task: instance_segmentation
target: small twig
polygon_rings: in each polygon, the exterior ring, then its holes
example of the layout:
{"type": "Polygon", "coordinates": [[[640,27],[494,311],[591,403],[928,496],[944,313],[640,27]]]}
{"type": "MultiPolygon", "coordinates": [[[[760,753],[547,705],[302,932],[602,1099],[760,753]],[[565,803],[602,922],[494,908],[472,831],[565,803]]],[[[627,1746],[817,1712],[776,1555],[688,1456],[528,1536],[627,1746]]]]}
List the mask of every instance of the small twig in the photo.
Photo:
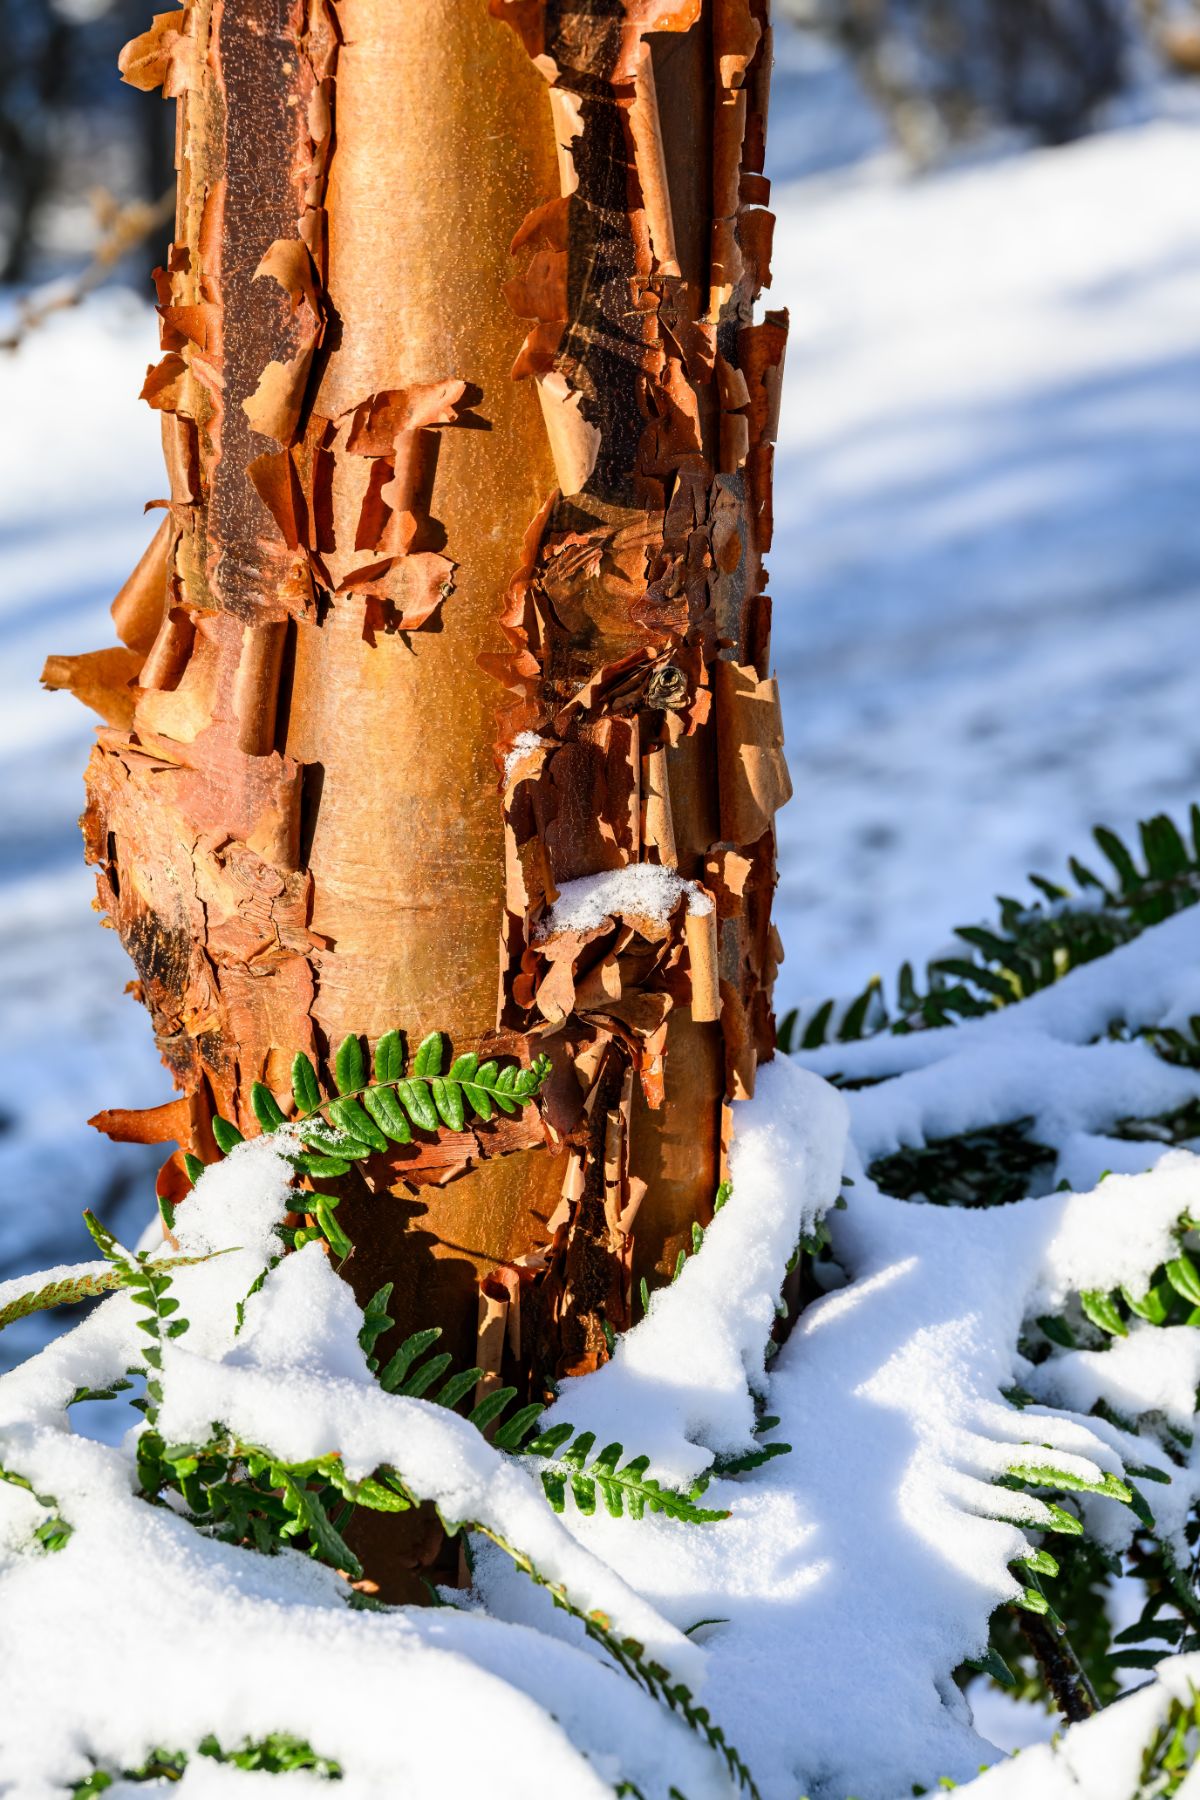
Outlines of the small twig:
{"type": "Polygon", "coordinates": [[[172,219],[175,205],[175,190],[174,185],[153,204],[138,200],[118,208],[108,195],[101,195],[95,203],[103,225],[103,234],[88,264],[69,286],[49,285],[19,303],[17,321],[12,330],[0,339],[0,351],[16,351],[30,331],[40,326],[54,313],[79,305],[107,276],[116,265],[154,231],[172,219]]]}
{"type": "Polygon", "coordinates": [[[1022,1611],[1018,1617],[1018,1625],[1032,1652],[1055,1703],[1066,1722],[1073,1723],[1090,1717],[1100,1709],[1097,1696],[1064,1630],[1055,1628],[1043,1617],[1022,1611]]]}

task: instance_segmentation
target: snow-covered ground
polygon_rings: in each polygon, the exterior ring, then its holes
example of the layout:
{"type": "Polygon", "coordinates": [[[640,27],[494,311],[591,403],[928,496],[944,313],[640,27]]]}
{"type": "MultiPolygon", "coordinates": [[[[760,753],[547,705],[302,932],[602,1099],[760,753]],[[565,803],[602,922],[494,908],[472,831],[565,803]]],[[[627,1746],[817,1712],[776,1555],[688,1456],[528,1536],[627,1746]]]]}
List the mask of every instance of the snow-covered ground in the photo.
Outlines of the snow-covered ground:
{"type": "MultiPolygon", "coordinates": [[[[147,362],[156,356],[153,316],[148,307],[120,293],[97,297],[86,310],[55,319],[0,365],[0,669],[0,1258],[0,1275],[87,1253],[80,1212],[89,1203],[126,1232],[149,1204],[145,1179],[159,1159],[153,1151],[112,1145],[85,1124],[88,1116],[108,1104],[152,1104],[170,1091],[143,1010],[122,991],[134,973],[119,944],[90,911],[95,881],[83,865],[77,821],[92,720],[71,697],[41,691],[37,678],[46,654],[91,649],[113,640],[108,605],[151,533],[142,502],[164,492],[156,418],[136,397],[147,362]],[[95,418],[106,421],[101,434],[84,429],[95,418]]],[[[0,1338],[0,1367],[23,1349],[17,1326],[0,1338]]]]}
{"type": "Polygon", "coordinates": [[[838,990],[940,949],[949,927],[980,915],[996,892],[1018,891],[1029,868],[1056,874],[1098,821],[1122,829],[1160,807],[1182,807],[1200,792],[1200,738],[1193,671],[1200,644],[1200,217],[1192,198],[1200,177],[1200,129],[1164,121],[906,184],[861,173],[777,190],[780,213],[774,296],[792,308],[772,566],[778,662],[796,799],[781,817],[783,999],[838,990]]]}
{"type": "MultiPolygon", "coordinates": [[[[817,130],[802,124],[810,88],[785,67],[773,116],[779,220],[773,302],[793,311],[771,582],[795,799],[781,818],[780,922],[788,952],[780,999],[846,988],[940,947],[949,928],[1083,842],[1097,819],[1121,826],[1200,791],[1194,671],[1200,622],[1200,127],[1163,118],[1054,151],[991,161],[915,181],[900,176],[849,102],[817,130]]],[[[78,704],[36,686],[43,656],[108,642],[107,603],[151,532],[141,504],[163,490],[155,417],[135,397],[155,342],[149,310],[117,293],[49,323],[0,367],[0,637],[4,695],[0,733],[0,1273],[85,1253],[79,1209],[91,1200],[121,1229],[120,1203],[155,1155],[111,1146],[81,1122],[103,1104],[147,1104],[167,1094],[142,1010],[121,992],[131,972],[112,935],[97,928],[75,828],[90,724],[78,704]]]]}

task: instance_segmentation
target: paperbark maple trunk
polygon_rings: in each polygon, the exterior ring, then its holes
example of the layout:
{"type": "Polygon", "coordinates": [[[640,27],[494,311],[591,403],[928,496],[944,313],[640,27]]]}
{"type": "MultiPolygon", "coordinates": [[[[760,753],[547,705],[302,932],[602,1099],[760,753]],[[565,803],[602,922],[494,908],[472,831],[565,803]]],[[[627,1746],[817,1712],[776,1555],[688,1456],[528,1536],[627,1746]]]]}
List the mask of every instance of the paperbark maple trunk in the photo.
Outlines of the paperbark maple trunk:
{"type": "MultiPolygon", "coordinates": [[[[456,1052],[549,1053],[556,1065],[540,1111],[423,1141],[355,1168],[338,1214],[357,1246],[344,1271],[362,1298],[390,1279],[399,1330],[442,1324],[450,1349],[531,1387],[596,1365],[630,1317],[638,1281],[665,1281],[721,1180],[730,1098],[747,1093],[772,1043],[774,810],[787,795],[761,558],[770,541],[770,472],[786,317],[751,318],[771,245],[762,163],[770,48],[764,0],[237,0],[194,0],[126,47],[124,78],[178,100],[176,240],[158,283],[163,352],[142,393],[161,412],[170,491],[159,532],[113,607],[121,648],[50,660],[46,680],[79,693],[106,718],[87,772],[86,851],[99,867],[99,904],[127,946],[180,1098],[146,1114],[102,1114],[102,1129],[211,1155],[214,1108],[252,1131],[251,1082],[286,1096],[292,1054],[304,1049],[325,1069],[345,1033],[447,1031],[456,1052]],[[565,882],[642,863],[678,871],[668,917],[630,892],[598,925],[557,929],[550,910],[565,882]]],[[[178,1154],[159,1179],[178,1189],[178,1154]]]]}

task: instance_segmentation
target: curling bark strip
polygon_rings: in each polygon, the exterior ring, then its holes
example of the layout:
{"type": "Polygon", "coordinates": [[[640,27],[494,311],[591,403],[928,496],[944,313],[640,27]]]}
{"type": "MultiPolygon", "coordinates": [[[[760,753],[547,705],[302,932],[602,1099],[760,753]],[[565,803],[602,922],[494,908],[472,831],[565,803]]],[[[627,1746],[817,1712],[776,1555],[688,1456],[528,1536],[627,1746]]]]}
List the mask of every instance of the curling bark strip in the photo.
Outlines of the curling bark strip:
{"type": "Polygon", "coordinates": [[[764,0],[628,0],[608,6],[440,0],[415,8],[370,0],[197,0],[155,21],[121,56],[126,79],[177,100],[179,196],[175,243],[157,279],[163,350],[142,391],[161,416],[169,491],[159,532],[113,606],[120,648],[50,660],[46,681],[77,692],[105,718],[87,773],[86,848],[182,1099],[140,1115],[113,1108],[102,1128],[210,1155],[213,1109],[252,1132],[251,1083],[283,1093],[296,1049],[324,1064],[346,1032],[447,1030],[457,1051],[555,1059],[545,1110],[397,1147],[344,1177],[340,1219],[357,1247],[345,1270],[363,1297],[389,1279],[400,1333],[435,1322],[489,1380],[592,1368],[629,1317],[632,1282],[665,1277],[722,1176],[729,1098],[752,1091],[756,1060],[772,1053],[774,809],[787,795],[761,558],[770,541],[770,468],[786,320],[752,321],[771,242],[762,156],[770,49],[764,0]],[[713,903],[659,917],[614,917],[589,933],[546,932],[546,913],[565,881],[646,861],[674,867],[713,903]]]}

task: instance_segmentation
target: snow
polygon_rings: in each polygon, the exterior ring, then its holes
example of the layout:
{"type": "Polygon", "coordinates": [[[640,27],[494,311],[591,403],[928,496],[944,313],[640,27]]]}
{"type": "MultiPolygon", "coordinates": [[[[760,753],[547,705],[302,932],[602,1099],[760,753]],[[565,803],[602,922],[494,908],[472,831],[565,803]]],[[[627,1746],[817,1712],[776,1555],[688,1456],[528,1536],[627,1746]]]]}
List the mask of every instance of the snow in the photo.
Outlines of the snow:
{"type": "Polygon", "coordinates": [[[1029,1372],[1025,1386],[1039,1397],[1078,1412],[1088,1412],[1102,1398],[1122,1417],[1136,1417],[1156,1411],[1181,1430],[1190,1430],[1197,1410],[1197,1391],[1200,1386],[1200,1335],[1194,1327],[1152,1327],[1132,1320],[1128,1339],[1117,1339],[1105,1352],[1086,1350],[1066,1352],[1029,1372]]]}
{"type": "Polygon", "coordinates": [[[289,1209],[294,1172],[285,1155],[301,1147],[297,1135],[285,1127],[270,1135],[247,1140],[217,1162],[210,1164],[178,1211],[174,1235],[182,1253],[202,1255],[237,1247],[255,1254],[262,1264],[281,1249],[274,1230],[289,1209]]]}
{"type": "Polygon", "coordinates": [[[648,1315],[618,1341],[613,1359],[589,1377],[564,1382],[548,1422],[566,1419],[595,1432],[601,1444],[626,1437],[637,1420],[636,1454],[649,1454],[653,1468],[683,1486],[710,1465],[714,1451],[737,1455],[754,1447],[752,1390],[763,1390],[765,1355],[784,1268],[800,1240],[838,1199],[848,1115],[841,1095],[782,1058],[759,1072],[755,1100],[739,1106],[730,1162],[732,1196],[706,1230],[702,1254],[690,1257],[676,1281],[653,1295],[648,1315]]]}
{"type": "MultiPolygon", "coordinates": [[[[1152,1431],[1136,1436],[1054,1405],[1015,1410],[1001,1393],[1030,1370],[1016,1348],[1021,1326],[1080,1286],[1139,1285],[1172,1245],[1172,1229],[1200,1187],[1200,1161],[1184,1152],[1167,1157],[1155,1172],[1079,1195],[1054,1195],[987,1212],[914,1206],[881,1195],[852,1154],[848,1209],[828,1215],[834,1251],[851,1284],[808,1307],[768,1375],[766,1403],[793,1455],[769,1463],[745,1482],[713,1484],[708,1498],[734,1506],[732,1519],[699,1537],[661,1520],[641,1529],[603,1517],[569,1520],[573,1529],[676,1621],[721,1620],[705,1637],[710,1689],[721,1696],[723,1722],[747,1757],[764,1794],[782,1800],[797,1793],[885,1800],[944,1775],[962,1782],[997,1752],[976,1734],[948,1673],[986,1645],[988,1613],[1018,1591],[1007,1565],[1026,1547],[1016,1521],[1046,1521],[1041,1501],[991,1485],[1014,1464],[1057,1468],[1094,1481],[1132,1466],[1170,1467],[1152,1431]],[[803,1670],[803,1706],[779,1672],[803,1670]]],[[[655,1314],[628,1334],[611,1368],[613,1388],[625,1377],[627,1418],[641,1409],[656,1447],[657,1385],[681,1382],[680,1357],[711,1356],[710,1334],[736,1339],[738,1326],[697,1309],[689,1334],[684,1277],[677,1283],[677,1335],[659,1334],[661,1364],[638,1341],[654,1338],[655,1314]]],[[[578,1423],[605,1433],[614,1420],[604,1372],[568,1386],[559,1407],[578,1423]]],[[[1200,1469],[1144,1490],[1164,1535],[1176,1535],[1200,1489],[1200,1469]]],[[[1082,1508],[1093,1536],[1115,1552],[1129,1542],[1134,1515],[1115,1500],[1086,1497],[1082,1508]]],[[[722,1215],[763,1208],[744,1228],[766,1233],[779,1224],[770,1186],[743,1175],[722,1215]]],[[[1136,1399],[1119,1358],[1107,1374],[1094,1357],[1093,1397],[1136,1399]]],[[[513,1579],[490,1557],[484,1593],[495,1610],[509,1603],[513,1579]]],[[[779,1085],[768,1082],[755,1100],[735,1109],[751,1128],[774,1110],[779,1085]]],[[[712,1279],[730,1272],[713,1227],[691,1269],[713,1255],[712,1279]]]]}
{"type": "MultiPolygon", "coordinates": [[[[347,1285],[330,1279],[331,1271],[322,1247],[314,1241],[282,1263],[262,1290],[247,1301],[238,1346],[228,1354],[229,1366],[288,1371],[290,1390],[294,1378],[325,1373],[343,1381],[370,1384],[374,1380],[357,1337],[362,1316],[347,1285]]],[[[192,1432],[182,1423],[175,1434],[186,1439],[192,1432]]]]}
{"type": "Polygon", "coordinates": [[[947,1028],[832,1045],[801,1055],[813,1071],[856,1079],[868,1074],[893,1078],[846,1094],[857,1144],[867,1165],[903,1146],[1029,1117],[1032,1139],[1063,1152],[1051,1182],[1146,1162],[1147,1145],[1126,1145],[1102,1134],[1125,1118],[1161,1115],[1200,1095],[1200,1072],[1165,1064],[1144,1041],[1090,1043],[1116,1021],[1132,1027],[1183,1021],[1199,1008],[1194,965],[1200,952],[1200,909],[1190,909],[1097,962],[1080,967],[1022,1004],[947,1028]]]}
{"type": "MultiPolygon", "coordinates": [[[[83,805],[82,773],[94,721],[77,702],[39,689],[40,666],[49,652],[85,650],[113,641],[108,605],[152,534],[141,503],[164,491],[158,419],[133,397],[157,352],[153,313],[126,295],[109,294],[33,333],[19,353],[0,358],[0,605],[4,705],[0,710],[0,1244],[0,1275],[91,1253],[79,1213],[87,1204],[130,1237],[152,1210],[152,1175],[163,1153],[101,1139],[84,1121],[102,1107],[152,1105],[171,1096],[143,1008],[123,992],[134,971],[114,934],[100,929],[90,906],[95,882],[83,865],[76,820],[83,805]],[[64,431],[62,419],[104,418],[103,442],[78,427],[64,431]]],[[[0,1368],[43,1342],[49,1323],[42,1314],[0,1336],[0,1368]]]]}
{"type": "Polygon", "coordinates": [[[585,932],[599,927],[609,917],[665,922],[682,898],[686,897],[688,913],[700,915],[712,913],[712,899],[699,883],[679,876],[675,870],[662,864],[638,863],[561,883],[557,900],[549,908],[537,931],[539,942],[566,931],[585,932]]]}
{"type": "MultiPolygon", "coordinates": [[[[28,1800],[60,1795],[97,1760],[117,1767],[140,1763],[155,1744],[191,1749],[210,1731],[228,1746],[281,1729],[303,1736],[344,1766],[349,1797],[403,1790],[424,1800],[483,1788],[517,1799],[528,1794],[531,1768],[549,1789],[591,1800],[625,1777],[664,1800],[672,1780],[703,1800],[729,1795],[726,1773],[704,1745],[625,1677],[555,1640],[454,1608],[352,1615],[339,1577],[290,1551],[274,1558],[204,1540],[176,1513],[135,1498],[130,1444],[120,1449],[73,1435],[62,1409],[78,1383],[109,1381],[138,1355],[137,1318],[127,1295],[118,1293],[28,1363],[0,1378],[0,1461],[51,1495],[74,1531],[62,1552],[30,1555],[29,1534],[43,1511],[27,1492],[0,1482],[0,1658],[6,1671],[6,1706],[0,1714],[0,1794],[28,1800]],[[70,1617],[70,1632],[44,1632],[44,1621],[70,1617]],[[469,1734],[448,1728],[460,1716],[471,1718],[469,1734]]],[[[236,1335],[234,1301],[270,1247],[270,1224],[287,1209],[278,1145],[260,1139],[207,1172],[179,1213],[180,1241],[205,1244],[222,1216],[255,1245],[176,1272],[172,1290],[192,1328],[164,1350],[161,1430],[176,1441],[207,1441],[215,1423],[294,1462],[340,1450],[352,1478],[391,1462],[450,1519],[473,1519],[521,1547],[546,1580],[562,1581],[585,1611],[599,1611],[694,1687],[703,1677],[703,1653],[570,1535],[521,1466],[500,1456],[468,1422],[425,1401],[386,1395],[369,1374],[357,1337],[362,1315],[316,1243],[284,1260],[246,1304],[246,1329],[236,1335]]],[[[196,1765],[187,1778],[197,1792],[224,1792],[233,1779],[196,1765]]]]}
{"type": "MultiPolygon", "coordinates": [[[[530,1632],[448,1609],[357,1615],[346,1610],[339,1578],[290,1551],[270,1560],[225,1546],[206,1544],[173,1512],[134,1500],[110,1449],[56,1438],[33,1459],[79,1522],[66,1550],[5,1572],[0,1638],[6,1673],[6,1705],[0,1717],[0,1793],[18,1800],[55,1800],[98,1759],[112,1766],[136,1765],[156,1743],[188,1750],[211,1730],[226,1746],[282,1729],[304,1738],[346,1770],[337,1794],[358,1800],[400,1792],[421,1800],[488,1790],[511,1800],[527,1800],[533,1770],[543,1791],[600,1800],[618,1769],[666,1800],[665,1767],[672,1766],[698,1800],[715,1800],[726,1792],[688,1734],[629,1681],[598,1670],[592,1658],[530,1632]],[[48,1618],[71,1622],[55,1634],[52,1665],[32,1655],[48,1618]]],[[[199,1790],[243,1794],[243,1786],[203,1771],[199,1759],[192,1779],[199,1790]]]]}
{"type": "Polygon", "coordinates": [[[535,732],[526,730],[518,733],[513,740],[512,746],[506,756],[503,769],[502,784],[506,790],[511,784],[515,773],[524,759],[543,747],[544,740],[535,732]]]}
{"type": "Polygon", "coordinates": [[[1103,821],[1122,831],[1161,808],[1185,809],[1195,795],[1197,764],[1191,672],[1196,657],[1200,543],[1195,527],[1195,471],[1200,438],[1200,219],[1188,200],[1200,176],[1200,130],[1162,119],[1055,150],[983,163],[904,183],[876,164],[821,181],[780,185],[787,140],[778,137],[773,303],[792,309],[777,476],[773,636],[795,799],[779,818],[782,876],[778,912],[788,958],[779,982],[782,1001],[859,991],[867,978],[941,951],[952,925],[981,917],[995,892],[1022,893],[1029,868],[1056,875],[1072,850],[1089,860],[1091,826],[1103,821]]]}

